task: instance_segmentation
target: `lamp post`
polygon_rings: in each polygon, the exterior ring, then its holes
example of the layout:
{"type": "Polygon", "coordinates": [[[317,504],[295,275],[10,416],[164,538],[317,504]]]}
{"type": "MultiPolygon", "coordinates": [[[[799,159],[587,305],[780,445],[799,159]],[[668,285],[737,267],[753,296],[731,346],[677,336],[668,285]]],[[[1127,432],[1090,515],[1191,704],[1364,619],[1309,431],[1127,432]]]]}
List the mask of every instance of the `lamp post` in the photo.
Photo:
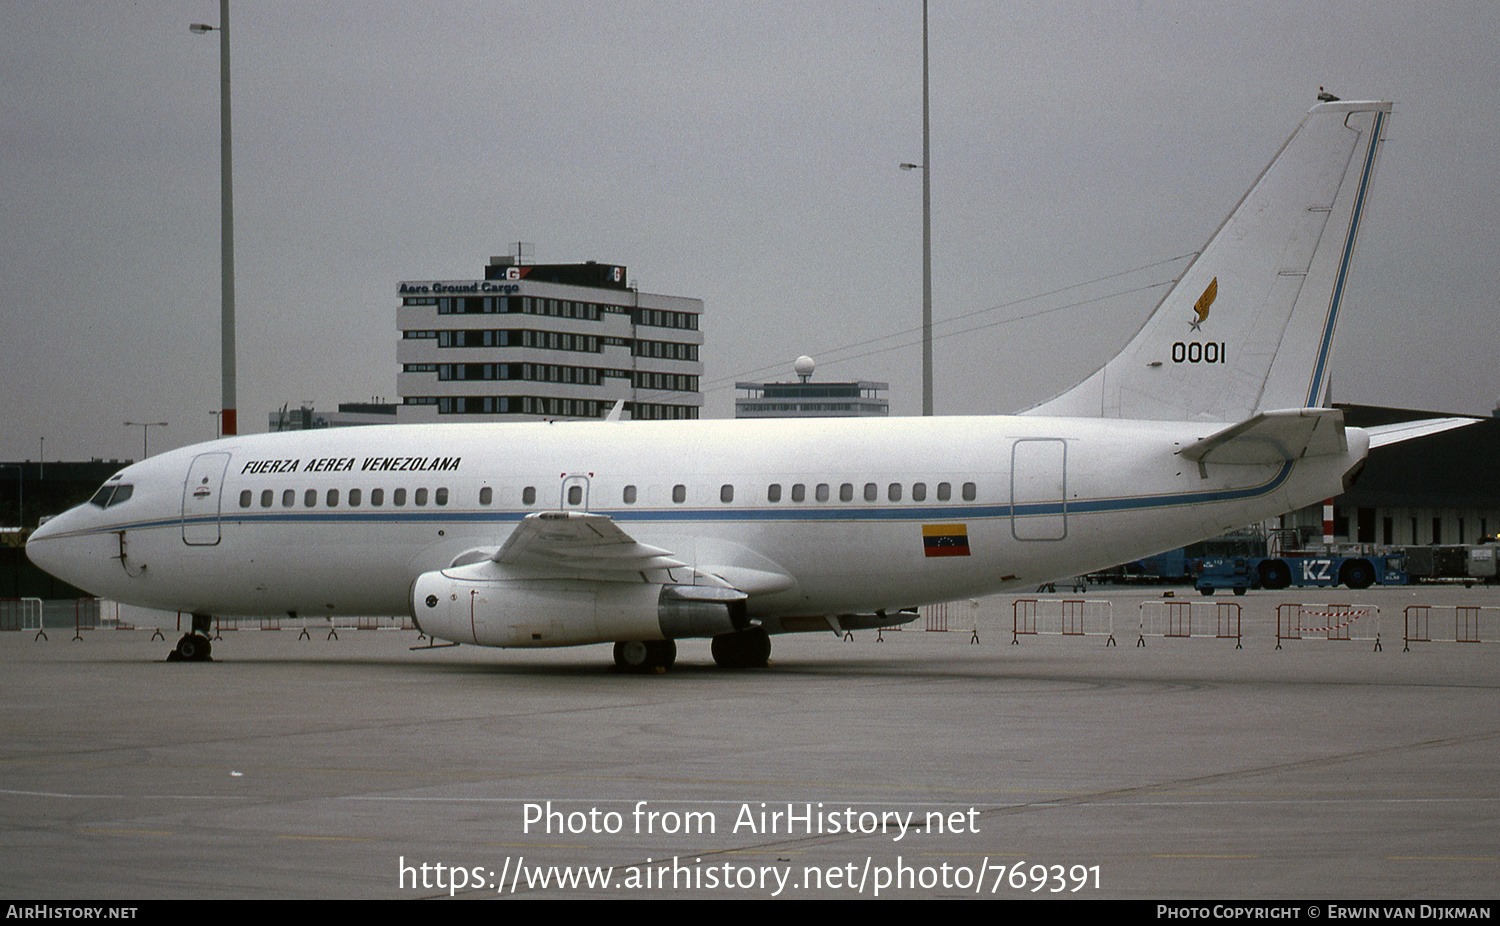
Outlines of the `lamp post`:
{"type": "Polygon", "coordinates": [[[149,458],[147,434],[150,427],[165,427],[169,424],[166,422],[142,423],[132,422],[125,422],[123,426],[130,427],[138,426],[143,428],[143,450],[142,459],[149,458]]]}
{"type": "Polygon", "coordinates": [[[904,170],[921,170],[923,179],[923,320],[922,324],[923,416],[934,415],[934,388],[932,334],[931,198],[930,183],[930,133],[928,27],[927,0],[923,0],[922,8],[923,22],[922,36],[923,96],[923,158],[921,164],[904,163],[899,166],[904,170]]]}
{"type": "Polygon", "coordinates": [[[217,27],[201,23],[190,24],[190,31],[197,34],[219,31],[221,43],[220,59],[221,145],[221,276],[222,301],[221,338],[222,398],[223,408],[220,422],[223,435],[237,435],[234,275],[232,155],[230,85],[230,44],[228,0],[220,0],[220,23],[217,27]]]}

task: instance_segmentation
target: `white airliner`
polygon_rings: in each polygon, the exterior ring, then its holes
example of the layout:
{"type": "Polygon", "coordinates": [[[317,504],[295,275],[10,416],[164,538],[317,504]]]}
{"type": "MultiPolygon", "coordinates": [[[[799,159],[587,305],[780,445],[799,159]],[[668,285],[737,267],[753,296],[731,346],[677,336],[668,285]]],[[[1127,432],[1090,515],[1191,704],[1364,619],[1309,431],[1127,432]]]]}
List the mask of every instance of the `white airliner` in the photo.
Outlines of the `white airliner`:
{"type": "Polygon", "coordinates": [[[615,642],[615,663],[630,670],[671,666],[678,638],[711,637],[715,662],[726,667],[765,666],[774,633],[883,626],[909,621],[917,605],[1028,587],[1176,547],[1334,496],[1358,472],[1369,448],[1465,423],[1455,418],[1368,430],[1345,428],[1340,411],[1320,407],[1333,333],[1390,103],[1333,101],[1316,107],[1136,336],[1108,364],[1076,387],[1020,416],[807,420],[600,421],[392,426],[241,436],[164,453],[123,469],[88,502],[47,521],[29,538],[28,555],[51,574],[108,599],[193,615],[193,629],[177,645],[177,658],[207,658],[212,615],[385,615],[407,613],[435,639],[502,647],[543,647],[615,642]]]}

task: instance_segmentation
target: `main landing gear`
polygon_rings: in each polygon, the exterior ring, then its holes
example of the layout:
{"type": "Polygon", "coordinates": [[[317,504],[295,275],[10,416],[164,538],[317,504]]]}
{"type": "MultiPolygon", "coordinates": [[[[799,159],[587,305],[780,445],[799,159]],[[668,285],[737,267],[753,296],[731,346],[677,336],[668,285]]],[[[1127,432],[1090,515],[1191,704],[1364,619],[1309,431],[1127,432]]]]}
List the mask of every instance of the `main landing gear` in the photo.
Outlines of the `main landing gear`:
{"type": "Polygon", "coordinates": [[[191,631],[183,636],[167,657],[168,662],[184,661],[201,662],[212,661],[211,656],[212,645],[208,635],[211,631],[212,615],[193,614],[192,618],[191,631]]]}
{"type": "MultiPolygon", "coordinates": [[[[715,662],[720,668],[731,669],[762,668],[767,667],[771,650],[771,639],[763,628],[755,627],[746,630],[712,637],[711,652],[715,662]]],[[[668,640],[622,641],[614,644],[614,660],[618,670],[634,673],[666,672],[674,665],[677,652],[676,641],[668,640]]]]}
{"type": "Polygon", "coordinates": [[[620,670],[633,673],[664,672],[673,666],[676,656],[676,645],[674,640],[626,641],[617,642],[614,646],[614,662],[620,670]]]}
{"type": "Polygon", "coordinates": [[[762,668],[767,667],[771,650],[771,643],[768,633],[759,626],[745,630],[712,637],[711,652],[718,667],[729,669],[762,668]]]}

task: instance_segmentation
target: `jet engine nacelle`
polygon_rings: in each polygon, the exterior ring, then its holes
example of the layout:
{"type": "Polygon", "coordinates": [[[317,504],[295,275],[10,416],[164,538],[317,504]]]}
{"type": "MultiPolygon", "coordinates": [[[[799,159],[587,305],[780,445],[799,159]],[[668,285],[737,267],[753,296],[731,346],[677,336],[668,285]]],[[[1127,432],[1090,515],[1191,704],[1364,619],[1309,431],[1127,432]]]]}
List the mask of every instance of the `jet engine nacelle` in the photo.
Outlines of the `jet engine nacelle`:
{"type": "Polygon", "coordinates": [[[488,563],[424,573],[413,583],[410,603],[414,620],[425,634],[456,642],[505,647],[552,647],[611,641],[655,640],[688,637],[708,637],[748,628],[742,592],[726,588],[562,579],[519,579],[485,576],[494,566],[488,563]]]}

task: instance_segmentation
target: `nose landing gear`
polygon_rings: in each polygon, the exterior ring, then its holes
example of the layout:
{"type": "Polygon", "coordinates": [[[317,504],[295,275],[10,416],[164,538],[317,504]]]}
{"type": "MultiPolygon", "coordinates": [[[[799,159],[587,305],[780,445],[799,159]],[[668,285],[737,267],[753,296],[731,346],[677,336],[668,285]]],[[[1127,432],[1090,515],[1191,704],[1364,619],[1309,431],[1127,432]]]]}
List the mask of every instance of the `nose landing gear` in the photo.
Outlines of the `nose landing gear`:
{"type": "Polygon", "coordinates": [[[212,615],[193,614],[192,619],[192,627],[190,632],[182,636],[174,649],[169,652],[166,661],[173,662],[183,661],[200,662],[212,661],[211,656],[212,645],[208,635],[211,629],[212,615]]]}

